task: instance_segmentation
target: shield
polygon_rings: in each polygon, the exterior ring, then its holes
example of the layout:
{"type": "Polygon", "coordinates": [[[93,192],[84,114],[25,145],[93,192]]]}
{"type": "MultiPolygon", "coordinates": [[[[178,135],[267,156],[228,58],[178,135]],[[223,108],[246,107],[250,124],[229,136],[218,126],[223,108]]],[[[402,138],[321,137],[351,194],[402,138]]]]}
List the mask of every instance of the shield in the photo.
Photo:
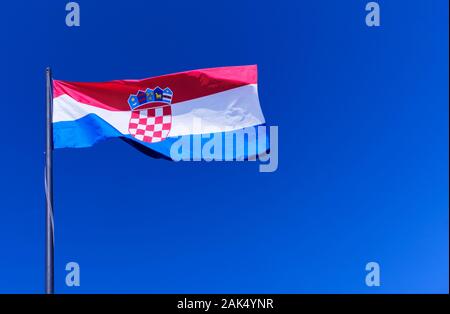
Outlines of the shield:
{"type": "Polygon", "coordinates": [[[149,143],[154,143],[162,141],[168,137],[172,124],[171,105],[160,106],[160,107],[135,110],[131,111],[131,116],[129,124],[129,133],[135,138],[141,141],[149,143]]]}

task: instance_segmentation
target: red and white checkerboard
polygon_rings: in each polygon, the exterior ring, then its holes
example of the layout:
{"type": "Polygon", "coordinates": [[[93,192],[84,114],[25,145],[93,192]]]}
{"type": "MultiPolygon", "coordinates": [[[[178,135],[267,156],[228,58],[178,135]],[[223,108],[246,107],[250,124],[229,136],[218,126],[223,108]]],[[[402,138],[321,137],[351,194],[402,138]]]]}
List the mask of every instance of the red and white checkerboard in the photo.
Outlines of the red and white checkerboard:
{"type": "Polygon", "coordinates": [[[171,113],[171,106],[164,106],[161,107],[146,109],[132,111],[129,126],[129,131],[132,136],[141,141],[152,143],[159,142],[165,139],[169,134],[171,127],[172,118],[171,113]]]}

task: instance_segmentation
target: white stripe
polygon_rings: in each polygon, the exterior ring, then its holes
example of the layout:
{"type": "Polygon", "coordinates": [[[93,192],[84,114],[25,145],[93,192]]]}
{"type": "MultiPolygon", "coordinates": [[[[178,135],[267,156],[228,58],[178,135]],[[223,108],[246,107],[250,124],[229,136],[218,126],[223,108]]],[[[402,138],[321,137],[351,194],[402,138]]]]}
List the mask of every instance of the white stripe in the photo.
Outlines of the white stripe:
{"type": "MultiPolygon", "coordinates": [[[[172,126],[169,136],[176,136],[192,134],[202,134],[231,131],[264,123],[264,118],[259,103],[257,91],[257,84],[251,84],[222,92],[178,103],[172,105],[172,126]]],[[[67,95],[62,95],[54,99],[53,122],[73,121],[81,118],[89,114],[95,114],[115,128],[122,134],[129,134],[128,127],[131,116],[131,111],[112,111],[84,104],[77,101],[67,95]]]]}

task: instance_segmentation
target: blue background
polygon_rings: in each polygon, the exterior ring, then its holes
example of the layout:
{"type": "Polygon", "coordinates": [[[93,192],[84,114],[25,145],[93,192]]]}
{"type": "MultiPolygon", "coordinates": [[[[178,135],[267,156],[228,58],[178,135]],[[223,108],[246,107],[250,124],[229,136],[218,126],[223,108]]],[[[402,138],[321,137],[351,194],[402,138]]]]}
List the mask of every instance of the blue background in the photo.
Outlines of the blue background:
{"type": "Polygon", "coordinates": [[[380,1],[382,27],[370,28],[365,25],[365,1],[172,1],[81,1],[81,28],[70,28],[65,25],[65,1],[41,1],[3,1],[0,6],[0,79],[2,140],[0,194],[0,292],[42,293],[44,284],[44,191],[43,187],[45,100],[44,67],[52,66],[55,78],[74,81],[99,81],[127,78],[141,78],[192,69],[231,65],[258,64],[260,100],[268,124],[279,126],[279,170],[274,173],[259,173],[257,163],[176,163],[148,158],[120,140],[107,141],[88,149],[71,149],[55,151],[56,292],[61,293],[183,293],[248,293],[371,293],[448,292],[448,161],[448,1],[380,1]],[[372,288],[365,286],[365,265],[372,260],[381,265],[381,287],[372,288]],[[81,287],[65,287],[65,265],[72,260],[81,265],[81,287]]]}

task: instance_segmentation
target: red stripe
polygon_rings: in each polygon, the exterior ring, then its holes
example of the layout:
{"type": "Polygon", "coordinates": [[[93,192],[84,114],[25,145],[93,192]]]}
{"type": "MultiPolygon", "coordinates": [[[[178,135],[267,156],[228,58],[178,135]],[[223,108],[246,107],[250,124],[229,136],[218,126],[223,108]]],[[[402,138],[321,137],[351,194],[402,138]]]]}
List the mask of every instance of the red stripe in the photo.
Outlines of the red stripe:
{"type": "Polygon", "coordinates": [[[130,110],[128,103],[129,94],[136,94],[140,90],[145,91],[146,87],[154,89],[158,86],[163,89],[168,87],[172,90],[173,94],[172,104],[213,94],[242,86],[257,83],[257,65],[251,65],[249,66],[239,66],[203,69],[183,72],[155,77],[139,80],[118,80],[106,82],[71,82],[56,80],[53,81],[54,93],[54,98],[66,94],[70,96],[79,102],[90,105],[114,111],[123,111],[130,110]]]}

